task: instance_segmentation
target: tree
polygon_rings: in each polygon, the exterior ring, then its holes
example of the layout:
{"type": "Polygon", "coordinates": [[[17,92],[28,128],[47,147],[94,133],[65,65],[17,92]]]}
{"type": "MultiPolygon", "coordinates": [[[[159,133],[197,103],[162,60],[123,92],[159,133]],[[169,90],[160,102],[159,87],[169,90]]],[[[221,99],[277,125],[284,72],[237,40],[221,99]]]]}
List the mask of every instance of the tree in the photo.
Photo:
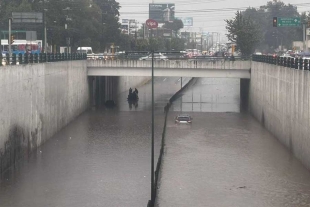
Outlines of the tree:
{"type": "MultiPolygon", "coordinates": [[[[49,34],[53,36],[48,37],[48,42],[50,43],[52,38],[54,44],[61,46],[67,46],[66,38],[70,38],[70,45],[74,48],[81,46],[91,46],[96,51],[98,51],[99,40],[100,16],[100,10],[97,5],[93,5],[91,0],[64,0],[62,1],[49,1],[45,3],[45,8],[47,9],[45,13],[46,21],[47,28],[51,30],[51,34],[49,34]],[[67,26],[65,29],[65,24],[67,26]]],[[[43,6],[41,3],[41,8],[43,6]]],[[[43,8],[38,9],[43,10],[43,8]]]]}
{"type": "Polygon", "coordinates": [[[165,42],[163,38],[150,38],[149,41],[149,49],[152,50],[157,51],[161,51],[165,50],[165,42]]]}
{"type": "Polygon", "coordinates": [[[138,39],[136,42],[136,50],[141,51],[148,51],[149,49],[149,44],[147,40],[145,39],[138,39]]]}
{"type": "Polygon", "coordinates": [[[128,34],[125,34],[121,33],[120,36],[120,40],[119,38],[118,44],[120,51],[130,51],[131,49],[131,42],[130,38],[128,34]]]}
{"type": "Polygon", "coordinates": [[[260,41],[260,31],[257,26],[251,19],[252,18],[244,18],[244,17],[240,11],[237,11],[235,18],[231,20],[225,20],[226,24],[226,29],[228,30],[228,34],[226,35],[231,42],[236,43],[237,47],[243,55],[248,55],[252,54],[255,50],[255,48],[260,41]]]}
{"type": "Polygon", "coordinates": [[[292,45],[292,41],[298,41],[302,40],[302,27],[273,27],[272,23],[273,17],[301,17],[297,11],[297,7],[290,4],[287,5],[280,1],[272,0],[274,1],[270,1],[265,5],[261,6],[259,9],[251,8],[246,9],[242,14],[243,14],[245,18],[250,18],[260,29],[262,35],[262,39],[261,43],[259,47],[262,51],[271,52],[278,50],[279,46],[283,46],[290,49],[292,45]]]}
{"type": "Polygon", "coordinates": [[[167,22],[161,27],[165,28],[170,29],[175,32],[175,34],[181,29],[184,27],[182,20],[176,19],[175,18],[173,22],[167,22]]]}
{"type": "MultiPolygon", "coordinates": [[[[67,46],[66,38],[70,37],[73,49],[79,46],[92,46],[94,51],[100,51],[100,45],[105,45],[109,43],[117,43],[120,39],[120,33],[118,19],[120,5],[114,0],[0,0],[0,18],[1,28],[7,30],[8,26],[8,18],[11,16],[12,12],[26,12],[28,11],[41,12],[45,11],[45,16],[46,26],[48,31],[47,40],[49,44],[61,46],[67,46]],[[65,29],[65,24],[68,27],[65,29]]],[[[38,24],[38,26],[30,29],[38,31],[38,38],[43,40],[43,26],[38,24]]],[[[29,30],[29,25],[21,25],[19,26],[13,25],[13,28],[17,30],[29,30]]]]}
{"type": "Polygon", "coordinates": [[[101,22],[102,26],[101,37],[101,50],[107,46],[108,44],[115,43],[119,41],[120,41],[120,24],[118,23],[119,17],[119,11],[120,7],[119,3],[114,0],[94,0],[94,2],[98,5],[101,10],[101,22]]]}
{"type": "Polygon", "coordinates": [[[177,38],[172,38],[171,41],[171,49],[175,50],[176,51],[183,51],[185,48],[185,39],[177,38]]]}

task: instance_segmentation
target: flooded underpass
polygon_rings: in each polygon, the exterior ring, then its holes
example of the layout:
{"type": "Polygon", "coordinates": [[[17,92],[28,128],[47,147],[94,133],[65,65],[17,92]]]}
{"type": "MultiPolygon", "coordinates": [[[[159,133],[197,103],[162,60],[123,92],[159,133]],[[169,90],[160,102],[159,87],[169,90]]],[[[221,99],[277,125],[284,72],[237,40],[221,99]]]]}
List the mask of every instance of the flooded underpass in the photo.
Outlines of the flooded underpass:
{"type": "MultiPolygon", "coordinates": [[[[0,185],[0,207],[85,207],[106,206],[110,207],[129,206],[146,206],[151,194],[151,99],[151,85],[149,81],[145,86],[139,88],[139,100],[137,106],[131,107],[127,100],[127,90],[119,95],[115,108],[98,107],[84,113],[49,140],[26,160],[18,163],[15,168],[3,175],[0,185]]],[[[155,157],[158,157],[161,135],[163,127],[164,115],[163,108],[174,93],[181,88],[180,78],[155,78],[155,157]]]]}
{"type": "MultiPolygon", "coordinates": [[[[161,173],[156,206],[163,206],[264,206],[310,206],[310,174],[290,153],[255,120],[248,114],[240,112],[240,79],[209,79],[199,78],[194,81],[172,105],[168,116],[166,146],[161,173]],[[175,125],[174,118],[179,113],[187,113],[194,117],[192,125],[175,125]]],[[[84,113],[48,141],[25,161],[19,162],[14,169],[4,175],[0,185],[0,207],[7,207],[110,207],[129,207],[146,206],[151,194],[151,83],[147,82],[145,86],[139,88],[139,100],[137,105],[131,105],[126,101],[128,91],[119,94],[115,108],[110,109],[103,107],[95,108],[84,113]]],[[[155,81],[155,161],[159,154],[164,117],[163,108],[174,93],[180,89],[181,79],[158,77],[155,81]]],[[[183,83],[189,80],[183,79],[183,83]]]]}
{"type": "Polygon", "coordinates": [[[238,88],[238,82],[232,80],[198,79],[195,84],[188,88],[172,106],[168,115],[165,150],[157,195],[156,206],[167,207],[195,206],[200,207],[227,207],[236,206],[240,207],[293,206],[310,206],[310,172],[286,148],[250,115],[246,113],[240,113],[239,100],[240,94],[233,88],[238,88]],[[174,117],[180,113],[192,115],[193,119],[192,124],[175,124],[174,117]]]}

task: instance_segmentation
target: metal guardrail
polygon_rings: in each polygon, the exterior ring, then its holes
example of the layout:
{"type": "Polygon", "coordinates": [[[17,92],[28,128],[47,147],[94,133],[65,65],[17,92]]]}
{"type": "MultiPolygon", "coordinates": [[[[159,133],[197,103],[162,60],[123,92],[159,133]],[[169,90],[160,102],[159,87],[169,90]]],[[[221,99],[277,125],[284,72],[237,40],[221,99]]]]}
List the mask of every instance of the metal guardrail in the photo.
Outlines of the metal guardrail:
{"type": "Polygon", "coordinates": [[[0,56],[0,66],[7,65],[12,65],[31,64],[38,63],[51,62],[55,62],[73,60],[85,60],[87,59],[87,55],[82,53],[50,53],[30,54],[15,54],[13,53],[10,57],[8,54],[4,57],[0,56]]]}
{"type": "Polygon", "coordinates": [[[295,69],[302,70],[310,70],[310,59],[297,58],[293,57],[284,57],[265,55],[253,55],[252,57],[252,61],[261,62],[276,65],[282,66],[295,69]]]}
{"type": "MultiPolygon", "coordinates": [[[[206,56],[201,56],[185,57],[174,55],[164,55],[168,58],[164,59],[160,59],[155,58],[154,60],[156,61],[161,60],[187,60],[192,61],[196,60],[203,61],[220,61],[224,60],[225,61],[245,60],[250,60],[250,58],[249,57],[235,56],[231,57],[231,56],[224,57],[206,56]]],[[[144,57],[148,55],[134,54],[122,54],[120,55],[110,55],[100,56],[98,55],[90,56],[86,59],[93,60],[138,60],[142,57],[144,57]]]]}

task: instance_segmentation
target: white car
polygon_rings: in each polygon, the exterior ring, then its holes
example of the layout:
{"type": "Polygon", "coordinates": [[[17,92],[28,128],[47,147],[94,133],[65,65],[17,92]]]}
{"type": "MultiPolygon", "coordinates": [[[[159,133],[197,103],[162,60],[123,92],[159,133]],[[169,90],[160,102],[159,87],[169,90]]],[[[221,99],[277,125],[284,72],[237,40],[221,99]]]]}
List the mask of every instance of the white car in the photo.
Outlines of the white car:
{"type": "MultiPolygon", "coordinates": [[[[164,54],[158,53],[154,53],[154,60],[168,60],[168,57],[163,55],[164,54]]],[[[139,58],[139,60],[152,60],[152,54],[149,55],[144,57],[139,58]]]]}
{"type": "Polygon", "coordinates": [[[175,117],[175,123],[178,124],[183,123],[187,124],[191,124],[193,119],[190,115],[185,114],[181,114],[175,117]]]}

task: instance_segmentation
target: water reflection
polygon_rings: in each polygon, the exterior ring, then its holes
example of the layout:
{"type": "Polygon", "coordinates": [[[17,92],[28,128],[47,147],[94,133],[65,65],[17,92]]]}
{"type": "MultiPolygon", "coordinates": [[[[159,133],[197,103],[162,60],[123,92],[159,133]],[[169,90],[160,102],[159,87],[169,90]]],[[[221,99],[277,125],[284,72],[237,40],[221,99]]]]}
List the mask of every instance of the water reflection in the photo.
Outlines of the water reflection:
{"type": "Polygon", "coordinates": [[[231,79],[219,78],[197,78],[191,85],[188,89],[183,92],[179,98],[175,101],[171,110],[176,111],[182,111],[186,112],[190,111],[195,112],[240,112],[240,79],[236,79],[230,78],[231,79]]]}
{"type": "Polygon", "coordinates": [[[129,109],[132,110],[133,106],[136,110],[138,107],[138,101],[130,101],[128,100],[129,109]]]}
{"type": "MultiPolygon", "coordinates": [[[[115,100],[116,106],[112,108],[101,106],[84,113],[45,143],[37,154],[32,154],[28,162],[20,166],[20,171],[7,177],[0,185],[0,207],[42,207],[53,206],[70,207],[103,206],[113,207],[128,206],[145,206],[150,197],[150,174],[151,146],[151,86],[147,84],[139,89],[139,103],[127,102],[128,90],[118,93],[119,97],[115,100]]],[[[155,158],[159,154],[164,117],[163,108],[170,98],[180,87],[173,84],[176,78],[167,78],[164,82],[162,78],[156,78],[155,85],[155,158]]]]}

